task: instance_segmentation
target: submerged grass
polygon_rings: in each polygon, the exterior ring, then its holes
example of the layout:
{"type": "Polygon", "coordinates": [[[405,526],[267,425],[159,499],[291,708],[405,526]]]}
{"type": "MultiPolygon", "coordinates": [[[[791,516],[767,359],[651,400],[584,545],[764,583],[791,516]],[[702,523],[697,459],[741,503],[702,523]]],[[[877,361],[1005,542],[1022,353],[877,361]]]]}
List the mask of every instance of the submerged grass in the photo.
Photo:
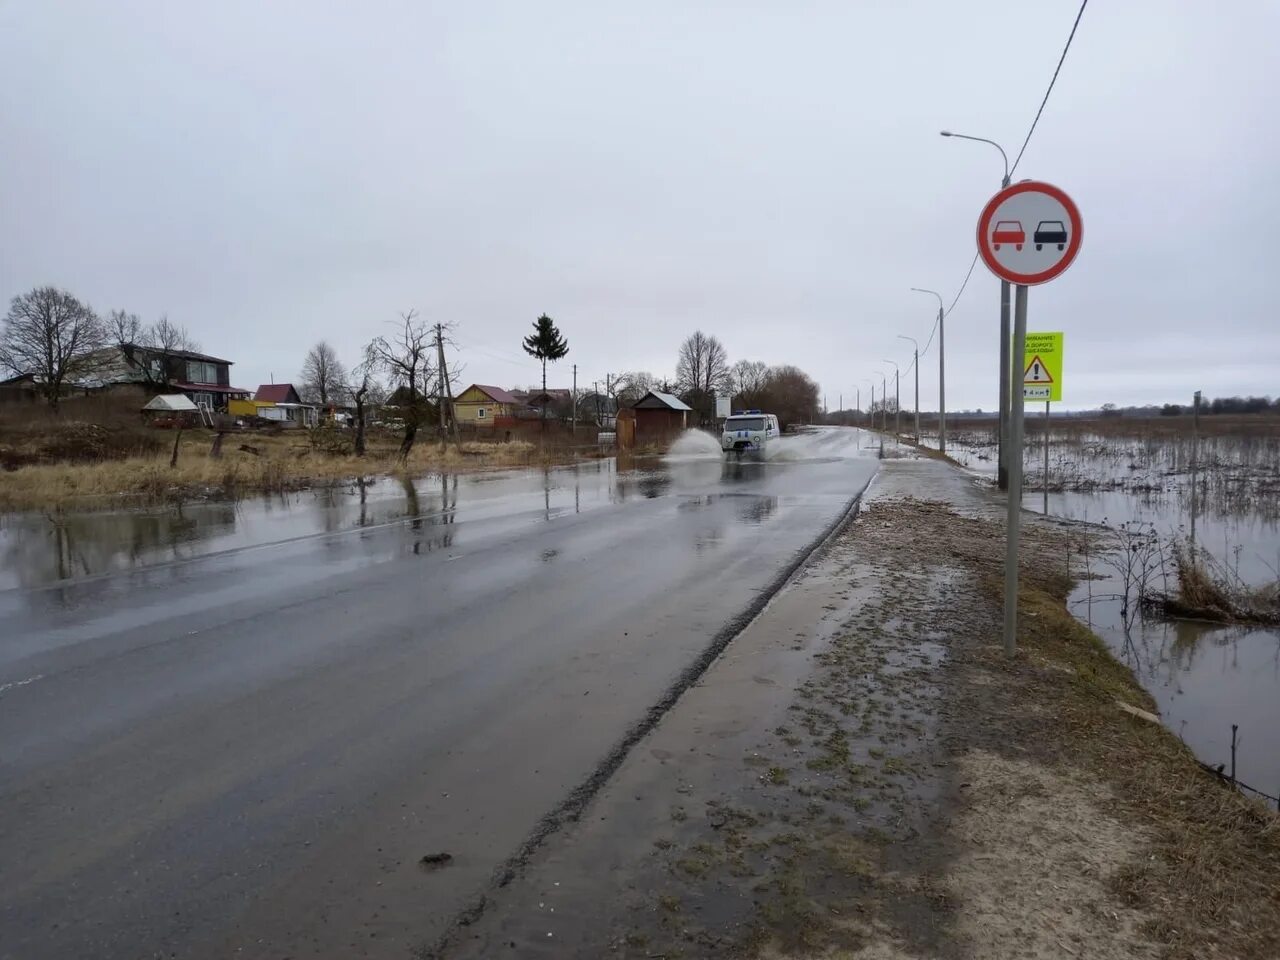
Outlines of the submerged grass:
{"type": "Polygon", "coordinates": [[[346,481],[361,476],[414,474],[438,469],[490,469],[564,462],[577,458],[575,451],[559,447],[542,448],[529,442],[469,443],[443,448],[433,440],[417,444],[406,461],[399,460],[392,438],[375,438],[366,457],[328,453],[314,449],[303,435],[227,435],[220,458],[212,455],[213,434],[208,431],[190,431],[180,441],[177,466],[169,467],[172,435],[168,437],[170,448],[160,452],[87,462],[35,463],[0,473],[0,509],[53,509],[93,506],[114,498],[156,502],[205,498],[231,498],[263,492],[278,492],[346,481]]]}
{"type": "Polygon", "coordinates": [[[1170,548],[1177,576],[1177,588],[1173,591],[1153,593],[1143,598],[1144,611],[1172,619],[1191,619],[1213,622],[1270,626],[1280,625],[1280,578],[1261,586],[1248,585],[1206,551],[1187,541],[1175,541],[1170,548]]]}

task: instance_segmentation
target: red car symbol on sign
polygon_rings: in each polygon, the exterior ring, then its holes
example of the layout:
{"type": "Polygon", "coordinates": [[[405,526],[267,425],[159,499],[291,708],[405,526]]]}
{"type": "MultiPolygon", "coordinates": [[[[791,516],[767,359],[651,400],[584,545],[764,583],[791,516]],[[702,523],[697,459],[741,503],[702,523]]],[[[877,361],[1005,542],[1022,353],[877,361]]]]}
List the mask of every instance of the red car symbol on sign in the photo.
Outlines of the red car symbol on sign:
{"type": "Polygon", "coordinates": [[[1026,239],[1024,229],[1020,221],[1012,220],[1010,221],[1000,221],[996,223],[992,236],[992,242],[994,250],[999,250],[1002,243],[1013,243],[1016,250],[1021,250],[1026,239]]]}

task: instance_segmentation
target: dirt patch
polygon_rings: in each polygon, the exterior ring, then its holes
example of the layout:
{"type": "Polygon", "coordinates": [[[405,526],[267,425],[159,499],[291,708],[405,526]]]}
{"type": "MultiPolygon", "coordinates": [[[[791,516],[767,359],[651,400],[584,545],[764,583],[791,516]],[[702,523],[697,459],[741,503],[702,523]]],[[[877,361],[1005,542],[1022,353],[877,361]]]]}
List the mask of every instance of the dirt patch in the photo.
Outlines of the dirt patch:
{"type": "Polygon", "coordinates": [[[1140,930],[1147,917],[1131,909],[1116,909],[1111,884],[1141,863],[1146,838],[1109,814],[1117,801],[1099,783],[1023,760],[1011,760],[975,749],[958,760],[957,775],[962,782],[960,810],[954,825],[960,854],[947,872],[946,888],[965,907],[956,914],[957,932],[972,944],[990,944],[986,957],[1054,958],[1077,956],[1096,958],[1156,957],[1157,951],[1140,930]]]}

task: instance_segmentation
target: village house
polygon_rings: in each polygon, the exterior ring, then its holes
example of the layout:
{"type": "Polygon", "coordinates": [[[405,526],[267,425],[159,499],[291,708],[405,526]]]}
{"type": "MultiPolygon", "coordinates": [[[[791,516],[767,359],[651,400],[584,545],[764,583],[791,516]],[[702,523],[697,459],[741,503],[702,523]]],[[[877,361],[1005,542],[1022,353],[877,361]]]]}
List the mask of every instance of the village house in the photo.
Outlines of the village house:
{"type": "Polygon", "coordinates": [[[247,398],[250,392],[230,383],[231,361],[197,352],[184,350],[168,350],[129,343],[123,343],[100,351],[94,363],[94,377],[85,386],[117,390],[134,387],[145,393],[162,392],[183,394],[198,406],[203,405],[212,412],[227,412],[230,400],[247,398]]]}
{"type": "Polygon", "coordinates": [[[286,428],[313,427],[318,421],[318,409],[316,405],[304,403],[295,387],[290,383],[260,385],[253,399],[238,399],[229,404],[228,411],[232,416],[253,417],[277,423],[286,428]]]}
{"type": "Polygon", "coordinates": [[[517,415],[520,408],[526,406],[512,393],[498,387],[487,385],[473,384],[460,393],[453,403],[454,414],[459,424],[482,428],[491,428],[499,426],[508,426],[517,415]]]}

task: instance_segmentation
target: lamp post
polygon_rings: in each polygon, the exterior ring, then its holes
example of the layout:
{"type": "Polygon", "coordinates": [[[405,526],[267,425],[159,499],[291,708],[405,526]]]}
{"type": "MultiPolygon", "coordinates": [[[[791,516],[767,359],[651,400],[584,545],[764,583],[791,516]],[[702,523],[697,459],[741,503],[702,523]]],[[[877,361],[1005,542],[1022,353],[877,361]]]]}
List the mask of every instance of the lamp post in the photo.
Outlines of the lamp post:
{"type": "Polygon", "coordinates": [[[900,436],[901,432],[901,425],[900,420],[901,416],[900,401],[900,371],[899,366],[894,360],[882,359],[882,362],[891,363],[895,368],[895,435],[900,436]]]}
{"type": "Polygon", "coordinates": [[[915,418],[915,440],[918,445],[921,441],[920,434],[919,385],[919,350],[918,343],[914,338],[903,335],[898,335],[898,338],[908,340],[913,343],[914,348],[913,361],[915,376],[915,400],[914,404],[915,418]]]}
{"type": "Polygon", "coordinates": [[[868,426],[874,430],[874,378],[868,378],[866,382],[870,384],[870,400],[867,415],[868,426]]]}
{"type": "Polygon", "coordinates": [[[941,295],[935,291],[923,288],[910,288],[914,291],[933,295],[938,299],[939,305],[937,320],[938,341],[939,349],[939,452],[945,454],[946,450],[945,387],[945,362],[944,329],[945,312],[941,295]]]}
{"type": "Polygon", "coordinates": [[[887,375],[882,371],[874,371],[874,374],[882,376],[882,407],[881,430],[887,432],[887,375]]]}
{"type": "MultiPolygon", "coordinates": [[[[1008,490],[1009,417],[1012,383],[1010,354],[1011,320],[1010,293],[1011,287],[1008,281],[1002,279],[1000,299],[999,405],[998,454],[998,489],[1008,490]]],[[[1007,154],[997,142],[984,138],[945,131],[940,132],[942,136],[989,144],[999,150],[1004,162],[1004,174],[1002,180],[1002,188],[1010,186],[1010,175],[1007,154]]]]}

